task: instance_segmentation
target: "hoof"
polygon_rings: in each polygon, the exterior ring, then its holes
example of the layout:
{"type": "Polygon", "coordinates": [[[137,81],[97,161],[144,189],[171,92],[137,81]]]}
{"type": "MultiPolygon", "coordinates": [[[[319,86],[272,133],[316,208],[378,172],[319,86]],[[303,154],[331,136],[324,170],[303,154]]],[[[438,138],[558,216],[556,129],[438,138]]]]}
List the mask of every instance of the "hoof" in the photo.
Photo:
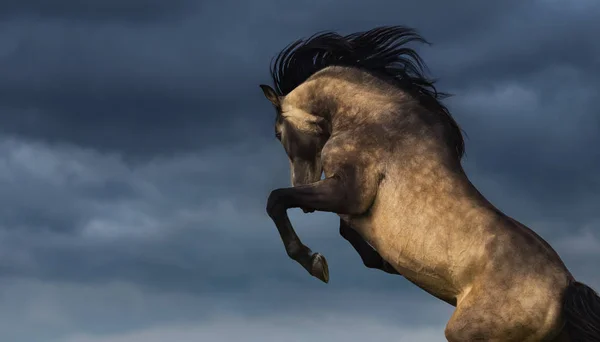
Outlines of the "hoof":
{"type": "Polygon", "coordinates": [[[324,256],[319,253],[315,253],[312,257],[311,263],[312,265],[311,274],[325,283],[328,283],[329,279],[329,274],[328,265],[326,260],[324,256]]]}

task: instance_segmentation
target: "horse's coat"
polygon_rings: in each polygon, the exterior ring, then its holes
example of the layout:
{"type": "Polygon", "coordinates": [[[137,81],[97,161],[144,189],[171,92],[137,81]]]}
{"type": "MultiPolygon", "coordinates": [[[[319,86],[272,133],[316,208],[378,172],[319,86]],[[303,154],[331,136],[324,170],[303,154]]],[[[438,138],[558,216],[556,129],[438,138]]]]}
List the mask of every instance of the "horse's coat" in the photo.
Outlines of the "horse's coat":
{"type": "Polygon", "coordinates": [[[268,200],[267,211],[276,224],[288,254],[314,276],[328,283],[329,273],[325,258],[302,244],[289,221],[286,210],[297,206],[307,212],[315,210],[333,212],[340,216],[340,233],[357,250],[366,266],[401,275],[429,293],[457,308],[446,326],[445,335],[449,341],[600,341],[600,298],[589,287],[576,282],[556,252],[540,236],[494,207],[470,182],[461,165],[464,144],[460,128],[439,100],[441,96],[421,72],[422,62],[414,51],[403,46],[409,41],[425,41],[412,29],[397,26],[380,28],[343,37],[333,33],[325,33],[292,44],[279,55],[272,68],[275,89],[265,85],[260,86],[277,111],[275,130],[290,160],[293,187],[273,190],[268,200]]]}

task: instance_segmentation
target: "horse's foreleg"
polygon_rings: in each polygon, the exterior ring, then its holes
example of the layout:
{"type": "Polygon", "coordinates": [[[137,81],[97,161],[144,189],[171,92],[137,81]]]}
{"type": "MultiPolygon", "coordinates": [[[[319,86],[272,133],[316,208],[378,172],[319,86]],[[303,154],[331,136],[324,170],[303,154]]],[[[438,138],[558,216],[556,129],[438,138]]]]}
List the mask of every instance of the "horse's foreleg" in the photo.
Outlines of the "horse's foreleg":
{"type": "Polygon", "coordinates": [[[389,263],[382,258],[380,254],[365,241],[360,234],[351,227],[342,219],[340,219],[340,235],[350,243],[359,255],[367,268],[378,269],[391,274],[399,274],[389,263]]]}
{"type": "Polygon", "coordinates": [[[291,258],[299,263],[312,275],[326,283],[329,281],[329,275],[328,266],[325,258],[319,253],[313,253],[308,247],[303,244],[297,235],[289,219],[285,206],[278,205],[273,203],[272,194],[268,200],[267,212],[274,222],[277,228],[284,245],[287,254],[291,258]]]}
{"type": "Polygon", "coordinates": [[[340,214],[355,214],[367,207],[371,203],[365,204],[365,200],[369,200],[365,193],[375,193],[362,191],[362,196],[355,196],[360,189],[354,184],[342,181],[339,177],[332,177],[307,185],[273,190],[269,197],[267,205],[267,212],[276,225],[288,255],[303,266],[309,273],[325,282],[329,281],[329,273],[327,263],[324,257],[318,253],[313,254],[311,250],[301,242],[289,220],[286,209],[293,208],[302,208],[309,211],[314,210],[332,212],[340,214]]]}

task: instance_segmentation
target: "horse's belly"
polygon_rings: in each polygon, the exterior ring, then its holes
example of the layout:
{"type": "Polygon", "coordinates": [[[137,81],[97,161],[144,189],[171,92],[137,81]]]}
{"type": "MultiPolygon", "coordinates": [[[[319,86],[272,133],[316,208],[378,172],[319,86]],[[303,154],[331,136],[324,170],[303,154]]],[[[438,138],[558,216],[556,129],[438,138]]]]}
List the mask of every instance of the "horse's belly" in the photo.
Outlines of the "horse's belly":
{"type": "Polygon", "coordinates": [[[407,266],[415,263],[397,262],[389,263],[402,275],[411,282],[432,295],[452,305],[456,305],[456,299],[459,294],[459,290],[449,281],[444,277],[439,275],[433,270],[428,270],[425,268],[421,268],[414,266],[407,266]]]}
{"type": "Polygon", "coordinates": [[[416,246],[421,244],[408,236],[403,236],[403,229],[396,227],[392,224],[372,216],[362,216],[356,217],[345,215],[339,215],[352,227],[372,246],[376,249],[378,253],[404,277],[427,292],[442,300],[454,305],[459,290],[450,280],[448,273],[449,266],[441,255],[431,250],[424,244],[421,249],[416,246]]]}

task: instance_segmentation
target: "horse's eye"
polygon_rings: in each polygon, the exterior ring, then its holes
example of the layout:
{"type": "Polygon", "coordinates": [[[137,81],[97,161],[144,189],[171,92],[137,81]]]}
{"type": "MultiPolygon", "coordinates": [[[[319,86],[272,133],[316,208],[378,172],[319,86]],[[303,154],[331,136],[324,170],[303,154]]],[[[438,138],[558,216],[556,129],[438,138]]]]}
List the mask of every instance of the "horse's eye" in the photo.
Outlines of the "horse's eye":
{"type": "Polygon", "coordinates": [[[276,132],[276,134],[275,135],[278,140],[281,140],[281,133],[280,132],[276,132]]]}

